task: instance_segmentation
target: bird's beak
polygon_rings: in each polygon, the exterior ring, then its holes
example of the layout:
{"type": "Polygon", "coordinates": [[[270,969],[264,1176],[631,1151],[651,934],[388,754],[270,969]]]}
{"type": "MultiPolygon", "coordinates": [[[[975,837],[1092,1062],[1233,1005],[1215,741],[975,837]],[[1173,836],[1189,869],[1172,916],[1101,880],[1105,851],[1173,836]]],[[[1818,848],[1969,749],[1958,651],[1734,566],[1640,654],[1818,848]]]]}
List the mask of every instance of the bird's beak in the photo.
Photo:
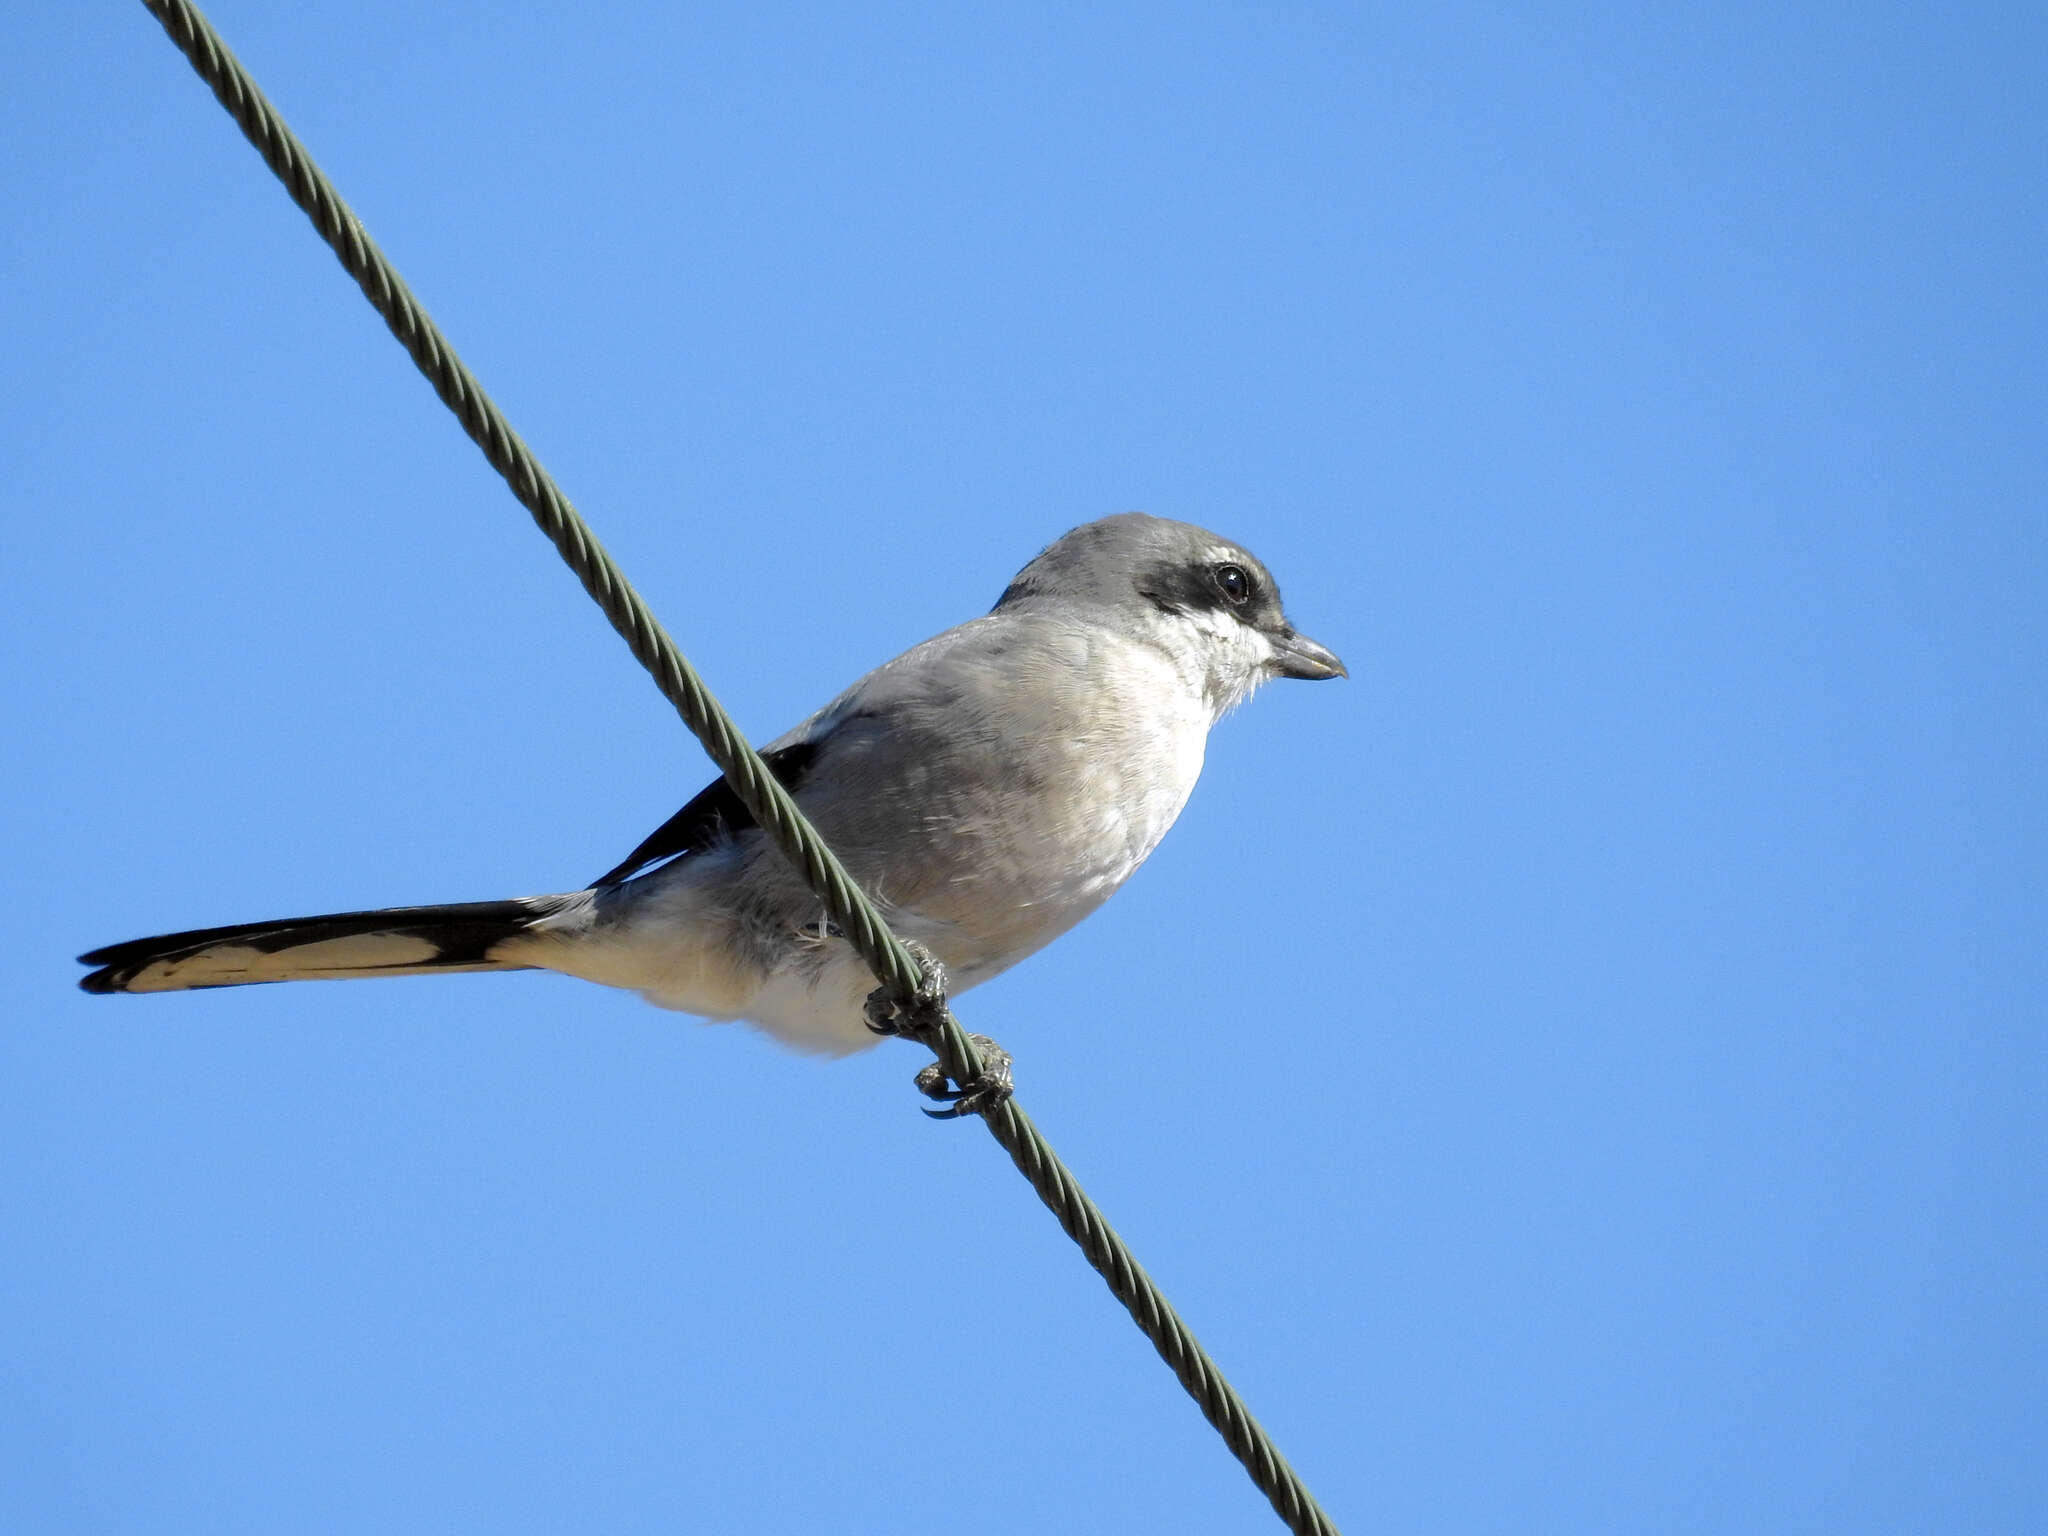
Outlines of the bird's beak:
{"type": "Polygon", "coordinates": [[[1277,676],[1307,680],[1322,680],[1348,676],[1348,671],[1340,659],[1330,650],[1289,627],[1272,640],[1273,654],[1270,664],[1277,676]]]}

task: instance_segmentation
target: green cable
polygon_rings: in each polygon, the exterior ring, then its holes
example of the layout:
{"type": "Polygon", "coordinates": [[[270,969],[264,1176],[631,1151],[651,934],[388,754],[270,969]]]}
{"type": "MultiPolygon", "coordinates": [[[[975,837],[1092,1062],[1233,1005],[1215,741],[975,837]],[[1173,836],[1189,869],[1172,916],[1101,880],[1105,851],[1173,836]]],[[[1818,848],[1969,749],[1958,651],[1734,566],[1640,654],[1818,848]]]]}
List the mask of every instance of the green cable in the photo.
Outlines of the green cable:
{"type": "MultiPolygon", "coordinates": [[[[492,466],[500,473],[762,826],[797,868],[898,1006],[914,1014],[924,978],[915,959],[893,933],[712,694],[578,513],[477,382],[340,196],[198,9],[186,0],[143,0],[302,209],[492,466]]],[[[1336,1528],[1179,1316],[1013,1098],[981,1112],[989,1129],[1146,1335],[1291,1531],[1303,1536],[1336,1536],[1336,1528]]],[[[981,1079],[981,1056],[946,1009],[928,1042],[949,1077],[963,1086],[981,1079]]]]}

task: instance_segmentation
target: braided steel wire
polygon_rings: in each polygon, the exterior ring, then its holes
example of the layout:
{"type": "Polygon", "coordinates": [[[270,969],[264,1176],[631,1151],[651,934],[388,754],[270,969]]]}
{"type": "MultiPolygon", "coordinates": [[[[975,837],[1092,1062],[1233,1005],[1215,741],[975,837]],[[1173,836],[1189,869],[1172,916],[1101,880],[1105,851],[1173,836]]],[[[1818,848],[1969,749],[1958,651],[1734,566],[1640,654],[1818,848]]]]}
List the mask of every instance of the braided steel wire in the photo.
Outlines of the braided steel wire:
{"type": "MultiPolygon", "coordinates": [[[[185,0],[142,0],[308,217],[440,397],[539,526],[777,846],[796,866],[880,982],[907,1013],[916,1013],[925,978],[918,964],[762,761],[569,501],[475,379],[340,196],[199,10],[185,0]]],[[[1148,1275],[1014,1099],[1004,1101],[980,1114],[994,1136],[1148,1338],[1290,1529],[1302,1536],[1335,1536],[1336,1528],[1148,1275]]],[[[926,1040],[952,1079],[964,1087],[982,1077],[982,1061],[949,1009],[926,1040]]]]}
{"type": "Polygon", "coordinates": [[[1130,1315],[1290,1531],[1300,1536],[1338,1536],[1336,1526],[1175,1309],[1013,1098],[983,1113],[989,1129],[1130,1315]]]}

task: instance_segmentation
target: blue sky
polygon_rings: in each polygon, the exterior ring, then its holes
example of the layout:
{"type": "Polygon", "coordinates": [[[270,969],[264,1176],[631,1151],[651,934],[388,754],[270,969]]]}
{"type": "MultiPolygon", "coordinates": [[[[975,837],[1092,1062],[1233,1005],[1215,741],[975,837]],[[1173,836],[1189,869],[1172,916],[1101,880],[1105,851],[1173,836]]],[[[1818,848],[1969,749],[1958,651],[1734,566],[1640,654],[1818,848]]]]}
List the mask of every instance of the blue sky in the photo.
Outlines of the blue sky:
{"type": "MultiPolygon", "coordinates": [[[[2048,1249],[2047,837],[2048,329],[2043,279],[2048,28],[2037,7],[1049,7],[267,6],[221,0],[212,16],[743,724],[766,740],[873,663],[989,605],[1018,565],[1071,524],[1133,506],[1206,524],[1255,548],[1352,681],[1271,688],[1215,732],[1205,779],[1167,844],[1108,909],[960,1010],[1017,1052],[1024,1101],[1349,1531],[2008,1532],[2048,1522],[2041,1280],[2048,1249]]],[[[99,1000],[70,988],[79,949],[152,931],[311,911],[569,889],[611,864],[709,777],[701,754],[152,20],[122,5],[24,15],[3,122],[8,400],[0,432],[19,518],[5,583],[10,1020],[0,1039],[0,1525],[34,1532],[537,1531],[1267,1530],[1264,1504],[984,1133],[917,1115],[903,1047],[828,1066],[559,978],[513,975],[99,1000]]]]}

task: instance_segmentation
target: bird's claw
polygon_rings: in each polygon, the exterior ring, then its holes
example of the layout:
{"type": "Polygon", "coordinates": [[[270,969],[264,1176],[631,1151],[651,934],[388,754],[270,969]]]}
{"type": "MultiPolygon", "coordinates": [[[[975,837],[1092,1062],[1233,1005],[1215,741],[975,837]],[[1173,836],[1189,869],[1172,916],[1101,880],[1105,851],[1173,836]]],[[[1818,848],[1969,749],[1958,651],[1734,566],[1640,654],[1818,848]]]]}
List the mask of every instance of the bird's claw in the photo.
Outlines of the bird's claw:
{"type": "MultiPolygon", "coordinates": [[[[948,1018],[946,1005],[947,977],[944,967],[924,946],[909,940],[905,945],[921,971],[922,981],[910,999],[900,998],[885,986],[877,988],[866,997],[864,1010],[867,1027],[879,1036],[907,1038],[935,1048],[948,1018]]],[[[988,1112],[1009,1099],[1014,1093],[1011,1055],[987,1036],[968,1035],[981,1057],[982,1070],[967,1081],[956,1083],[941,1061],[930,1063],[916,1074],[915,1085],[925,1096],[946,1105],[943,1109],[923,1111],[932,1118],[947,1119],[988,1112]]]]}
{"type": "Polygon", "coordinates": [[[927,1097],[945,1103],[947,1108],[923,1111],[929,1118],[944,1119],[984,1113],[999,1106],[1014,1095],[1011,1054],[986,1035],[970,1034],[968,1038],[978,1050],[982,1064],[982,1073],[957,1087],[941,1062],[936,1061],[919,1070],[914,1085],[927,1097]]]}
{"type": "Polygon", "coordinates": [[[904,945],[918,965],[923,977],[913,996],[901,1000],[886,986],[878,987],[865,998],[865,1022],[870,1031],[881,1036],[927,1039],[941,1029],[945,1017],[948,979],[944,967],[922,944],[907,940],[904,945]]]}

